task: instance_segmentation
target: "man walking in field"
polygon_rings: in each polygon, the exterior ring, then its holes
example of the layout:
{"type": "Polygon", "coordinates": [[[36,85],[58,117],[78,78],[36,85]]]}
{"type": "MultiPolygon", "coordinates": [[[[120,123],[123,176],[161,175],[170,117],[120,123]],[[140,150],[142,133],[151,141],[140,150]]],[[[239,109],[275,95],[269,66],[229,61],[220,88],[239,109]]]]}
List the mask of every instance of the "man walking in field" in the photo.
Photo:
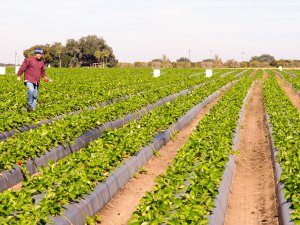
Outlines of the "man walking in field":
{"type": "Polygon", "coordinates": [[[27,87],[28,91],[28,104],[27,108],[28,112],[32,111],[36,109],[37,98],[38,90],[40,82],[40,78],[43,77],[44,81],[48,83],[48,79],[46,76],[44,63],[42,59],[43,52],[41,48],[36,48],[34,52],[36,56],[29,57],[25,59],[17,74],[17,80],[21,82],[21,76],[24,72],[24,83],[27,87]]]}

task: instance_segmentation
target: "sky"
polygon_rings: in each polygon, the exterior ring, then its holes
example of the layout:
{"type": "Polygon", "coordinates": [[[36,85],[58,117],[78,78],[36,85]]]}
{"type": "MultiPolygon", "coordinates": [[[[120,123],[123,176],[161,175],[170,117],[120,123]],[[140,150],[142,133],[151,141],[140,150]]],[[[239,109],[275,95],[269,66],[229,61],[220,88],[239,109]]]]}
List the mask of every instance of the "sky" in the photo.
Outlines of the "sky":
{"type": "Polygon", "coordinates": [[[37,44],[42,44],[58,42],[65,44],[67,39],[76,39],[89,35],[96,35],[105,39],[108,45],[112,47],[117,59],[121,62],[150,61],[165,54],[170,60],[175,61],[179,58],[189,56],[188,50],[191,49],[190,56],[192,61],[201,61],[210,57],[211,53],[219,55],[223,60],[234,59],[239,60],[248,60],[253,56],[267,53],[273,55],[277,59],[300,59],[300,0],[147,0],[50,0],[1,0],[0,5],[0,63],[15,63],[15,50],[18,55],[18,60],[21,64],[23,57],[23,50],[37,44]]]}

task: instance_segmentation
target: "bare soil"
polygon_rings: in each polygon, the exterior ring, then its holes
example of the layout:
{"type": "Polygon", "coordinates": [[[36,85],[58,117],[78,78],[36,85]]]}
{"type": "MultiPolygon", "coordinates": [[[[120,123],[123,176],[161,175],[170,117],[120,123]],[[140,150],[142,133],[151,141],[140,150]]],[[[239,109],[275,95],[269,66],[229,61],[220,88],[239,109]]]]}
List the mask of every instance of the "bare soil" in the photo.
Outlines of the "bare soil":
{"type": "MultiPolygon", "coordinates": [[[[22,187],[22,183],[21,182],[11,187],[10,189],[16,191],[17,192],[21,191],[22,187]]],[[[41,175],[41,174],[42,173],[38,172],[32,175],[33,177],[41,175]]]]}
{"type": "Polygon", "coordinates": [[[21,190],[22,186],[22,185],[23,184],[19,183],[10,188],[13,190],[17,192],[19,192],[21,190]]]}
{"type": "Polygon", "coordinates": [[[264,79],[268,77],[268,75],[266,71],[264,69],[263,72],[263,77],[264,79]]]}
{"type": "Polygon", "coordinates": [[[259,69],[254,70],[250,75],[250,77],[253,77],[257,74],[258,70],[259,69]]]}
{"type": "Polygon", "coordinates": [[[187,141],[190,135],[200,121],[220,99],[222,95],[215,100],[206,106],[196,117],[191,123],[178,133],[174,139],[169,142],[159,151],[159,155],[153,157],[145,164],[144,169],[146,173],[139,174],[134,178],[131,179],[110,201],[99,213],[101,215],[102,219],[101,225],[122,225],[127,224],[133,213],[140,201],[147,191],[151,191],[155,186],[155,178],[166,171],[167,167],[171,164],[177,153],[180,149],[187,141]]]}
{"type": "MultiPolygon", "coordinates": [[[[239,140],[238,142],[238,146],[240,153],[237,157],[234,177],[229,198],[225,219],[225,225],[278,225],[278,216],[276,199],[274,175],[273,165],[271,157],[271,149],[268,137],[267,129],[265,125],[263,100],[262,93],[262,82],[260,79],[256,84],[250,97],[247,105],[239,140]]],[[[264,71],[264,78],[266,75],[264,71]]]]}
{"type": "Polygon", "coordinates": [[[299,95],[295,92],[291,86],[284,81],[281,77],[277,75],[276,77],[278,81],[278,82],[281,87],[285,92],[288,96],[294,106],[297,108],[298,112],[300,112],[300,99],[299,95]]]}

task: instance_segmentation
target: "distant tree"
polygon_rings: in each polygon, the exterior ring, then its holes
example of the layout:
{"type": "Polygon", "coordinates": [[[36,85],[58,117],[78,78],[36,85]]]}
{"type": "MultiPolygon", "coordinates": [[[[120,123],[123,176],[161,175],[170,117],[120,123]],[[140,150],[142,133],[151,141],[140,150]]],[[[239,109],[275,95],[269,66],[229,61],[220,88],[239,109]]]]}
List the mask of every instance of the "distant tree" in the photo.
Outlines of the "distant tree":
{"type": "Polygon", "coordinates": [[[218,68],[223,67],[223,63],[221,58],[217,55],[216,54],[213,60],[213,67],[218,68]]]}
{"type": "Polygon", "coordinates": [[[221,58],[217,55],[215,55],[213,59],[204,59],[201,63],[201,67],[206,68],[218,68],[223,67],[223,63],[221,58]]]}
{"type": "Polygon", "coordinates": [[[228,68],[238,68],[239,67],[239,63],[235,60],[233,59],[229,59],[231,60],[227,60],[224,64],[225,67],[228,68]]]}
{"type": "Polygon", "coordinates": [[[272,56],[268,54],[263,54],[260,56],[253,56],[250,61],[251,62],[256,61],[261,62],[265,62],[269,63],[276,60],[275,59],[273,56],[272,56]]]}
{"type": "Polygon", "coordinates": [[[100,64],[102,57],[103,59],[103,52],[99,50],[96,50],[94,54],[94,55],[100,64]]]}
{"type": "Polygon", "coordinates": [[[103,59],[104,61],[105,59],[105,64],[107,65],[109,57],[110,57],[111,53],[108,49],[104,49],[103,51],[102,49],[103,59]]]}
{"type": "Polygon", "coordinates": [[[272,60],[274,61],[269,62],[269,65],[272,67],[277,67],[278,66],[278,62],[276,60],[272,60]]]}
{"type": "Polygon", "coordinates": [[[175,61],[177,62],[190,62],[189,58],[185,57],[180,57],[180,58],[175,61]]]}
{"type": "Polygon", "coordinates": [[[70,61],[68,63],[68,67],[78,67],[80,66],[82,62],[81,61],[82,54],[80,49],[78,41],[77,41],[73,39],[68,39],[65,47],[65,51],[66,55],[70,57],[70,61]]]}
{"type": "Polygon", "coordinates": [[[201,63],[201,67],[204,68],[211,68],[213,65],[213,61],[210,59],[204,59],[201,63]]]}
{"type": "Polygon", "coordinates": [[[212,59],[205,59],[203,60],[201,61],[203,62],[212,62],[212,59]]]}
{"type": "Polygon", "coordinates": [[[163,60],[159,59],[155,59],[151,60],[151,62],[161,62],[163,60]]]}
{"type": "Polygon", "coordinates": [[[134,64],[125,62],[118,62],[117,67],[120,68],[133,68],[134,66],[134,64]]]}
{"type": "Polygon", "coordinates": [[[191,68],[191,62],[173,62],[172,64],[173,68],[191,68]]]}
{"type": "Polygon", "coordinates": [[[147,67],[147,63],[143,62],[134,62],[134,67],[137,68],[146,68],[147,67]]]}
{"type": "Polygon", "coordinates": [[[161,60],[161,65],[163,68],[167,68],[171,67],[172,63],[171,65],[171,62],[168,57],[164,54],[163,53],[161,60]]]}
{"type": "Polygon", "coordinates": [[[300,66],[300,60],[293,60],[291,66],[293,68],[299,68],[300,66]]]}
{"type": "Polygon", "coordinates": [[[192,65],[193,68],[202,68],[201,62],[193,62],[192,65]]]}
{"type": "Polygon", "coordinates": [[[250,67],[250,63],[246,61],[244,61],[240,63],[240,67],[243,68],[245,68],[250,67]]]}
{"type": "Polygon", "coordinates": [[[6,63],[0,63],[0,66],[3,67],[14,67],[15,65],[16,64],[6,63]]]}
{"type": "Polygon", "coordinates": [[[258,68],[264,67],[263,62],[257,61],[258,60],[254,61],[251,61],[249,65],[251,66],[249,67],[258,68]]]}
{"type": "Polygon", "coordinates": [[[44,60],[48,65],[49,63],[55,67],[69,67],[90,66],[94,63],[101,61],[108,67],[113,67],[117,66],[118,61],[116,60],[111,47],[107,45],[104,39],[100,38],[95,35],[90,35],[82,38],[77,41],[73,39],[67,40],[65,47],[61,43],[57,42],[51,45],[48,44],[44,45],[35,45],[28,49],[24,50],[24,56],[26,57],[34,54],[34,49],[37,47],[41,47],[44,52],[44,60]],[[101,51],[101,56],[98,58],[101,51]]]}
{"type": "Polygon", "coordinates": [[[94,55],[95,53],[95,51],[99,50],[101,51],[105,49],[106,48],[104,39],[102,38],[98,38],[98,37],[94,35],[90,35],[85,37],[80,38],[78,43],[80,51],[81,51],[81,56],[82,66],[90,66],[94,63],[98,61],[97,60],[94,55]]]}
{"type": "Polygon", "coordinates": [[[293,67],[293,62],[290,60],[281,59],[277,61],[277,65],[275,66],[282,66],[287,68],[292,67],[293,67]]]}
{"type": "Polygon", "coordinates": [[[148,61],[147,67],[156,69],[160,68],[162,63],[162,59],[161,59],[155,58],[157,59],[154,59],[149,62],[148,61]]]}
{"type": "Polygon", "coordinates": [[[52,63],[53,65],[58,67],[61,68],[62,66],[62,60],[61,60],[63,53],[64,55],[65,48],[61,43],[57,42],[56,41],[53,45],[52,44],[50,48],[50,52],[52,59],[52,63]]]}

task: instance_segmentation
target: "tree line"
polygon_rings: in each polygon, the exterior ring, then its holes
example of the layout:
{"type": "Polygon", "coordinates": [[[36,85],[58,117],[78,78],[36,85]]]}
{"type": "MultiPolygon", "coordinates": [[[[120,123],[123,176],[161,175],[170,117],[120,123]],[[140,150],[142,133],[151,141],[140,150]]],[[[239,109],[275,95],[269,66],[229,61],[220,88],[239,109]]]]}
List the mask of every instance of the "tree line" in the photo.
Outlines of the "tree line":
{"type": "MultiPolygon", "coordinates": [[[[44,50],[44,56],[43,58],[46,64],[52,67],[99,67],[140,68],[224,68],[265,68],[282,66],[286,68],[300,68],[300,60],[288,60],[284,59],[276,60],[275,57],[269,54],[263,54],[259,56],[254,56],[248,61],[242,61],[240,62],[234,59],[230,59],[224,62],[217,54],[211,59],[205,59],[201,61],[195,62],[190,61],[190,59],[186,57],[181,57],[174,62],[171,61],[165,54],[160,58],[153,59],[149,62],[136,61],[135,63],[120,62],[116,59],[111,47],[107,45],[105,40],[101,37],[100,38],[95,35],[89,35],[78,40],[72,39],[68,39],[65,45],[59,42],[56,42],[52,44],[39,45],[35,45],[23,51],[24,56],[27,57],[34,54],[35,48],[40,47],[44,50]]],[[[6,64],[0,63],[0,66],[13,66],[13,64],[6,64]]]]}
{"type": "Polygon", "coordinates": [[[24,58],[33,55],[35,48],[39,47],[43,49],[44,53],[43,60],[45,61],[46,65],[50,65],[52,67],[90,67],[94,66],[101,67],[117,67],[118,62],[115,56],[111,47],[107,45],[105,40],[101,37],[97,37],[96,35],[90,35],[85,37],[81,37],[79,40],[72,39],[68,39],[65,45],[59,42],[56,42],[52,44],[39,45],[35,45],[23,51],[24,58]]]}
{"type": "Polygon", "coordinates": [[[205,59],[199,62],[192,62],[189,58],[185,57],[181,57],[174,62],[171,62],[167,56],[165,55],[158,59],[154,59],[149,62],[145,62],[123,63],[122,62],[118,63],[118,67],[123,68],[129,67],[142,68],[202,68],[258,68],[262,68],[277,67],[282,66],[286,68],[300,68],[300,60],[286,60],[284,59],[276,60],[275,57],[269,54],[263,54],[259,56],[254,56],[248,61],[243,61],[239,62],[234,59],[230,59],[224,62],[217,54],[211,59],[205,59]]]}

